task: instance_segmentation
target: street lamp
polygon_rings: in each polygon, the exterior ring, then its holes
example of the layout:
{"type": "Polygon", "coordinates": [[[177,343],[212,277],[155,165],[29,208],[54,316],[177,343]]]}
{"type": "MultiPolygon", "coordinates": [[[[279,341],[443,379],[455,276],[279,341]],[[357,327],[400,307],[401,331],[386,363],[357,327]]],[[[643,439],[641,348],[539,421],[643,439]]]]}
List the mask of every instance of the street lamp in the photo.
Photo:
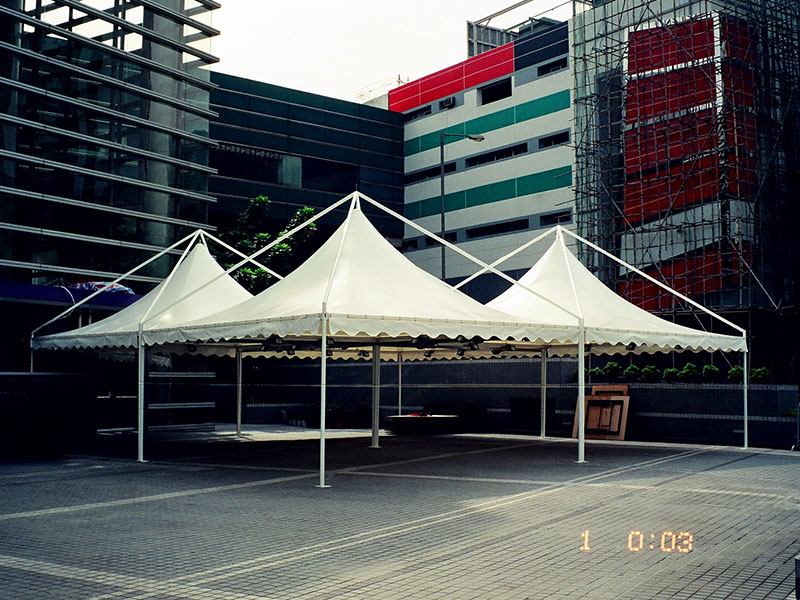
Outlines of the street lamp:
{"type": "MultiPolygon", "coordinates": [[[[456,137],[468,139],[477,142],[482,142],[486,138],[482,135],[452,133],[440,132],[440,183],[441,219],[441,236],[444,240],[445,232],[445,188],[444,165],[444,145],[445,137],[456,137]]],[[[443,243],[441,246],[441,279],[445,282],[445,257],[446,247],[443,243]]]]}

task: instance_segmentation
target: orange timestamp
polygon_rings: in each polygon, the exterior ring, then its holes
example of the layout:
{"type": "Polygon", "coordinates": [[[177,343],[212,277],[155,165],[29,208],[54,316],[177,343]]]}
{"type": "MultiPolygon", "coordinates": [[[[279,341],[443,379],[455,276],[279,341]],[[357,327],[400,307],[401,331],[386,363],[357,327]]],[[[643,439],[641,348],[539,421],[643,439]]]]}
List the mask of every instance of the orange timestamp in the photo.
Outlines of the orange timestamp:
{"type": "MultiPolygon", "coordinates": [[[[632,552],[640,552],[646,550],[656,550],[665,553],[672,553],[687,554],[693,551],[694,545],[694,535],[688,531],[663,531],[659,533],[644,532],[639,530],[631,530],[627,536],[627,551],[632,552]]],[[[589,530],[583,530],[581,534],[581,540],[580,551],[586,552],[591,551],[589,530]]]]}

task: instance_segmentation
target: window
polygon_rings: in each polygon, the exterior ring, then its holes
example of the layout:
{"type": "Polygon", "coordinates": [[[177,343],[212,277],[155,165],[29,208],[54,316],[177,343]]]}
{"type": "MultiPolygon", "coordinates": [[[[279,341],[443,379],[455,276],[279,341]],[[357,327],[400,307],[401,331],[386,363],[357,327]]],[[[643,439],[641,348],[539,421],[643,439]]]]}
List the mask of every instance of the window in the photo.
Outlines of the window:
{"type": "Polygon", "coordinates": [[[522,143],[517,145],[496,150],[475,156],[466,158],[466,167],[473,167],[526,153],[528,151],[528,147],[527,143],[522,143]]]}
{"type": "Polygon", "coordinates": [[[539,221],[541,227],[550,226],[562,223],[568,223],[572,221],[572,215],[571,210],[565,210],[540,216],[539,221]]]}
{"type": "Polygon", "coordinates": [[[466,230],[466,235],[467,239],[471,239],[498,235],[511,232],[525,230],[529,229],[529,219],[521,219],[477,227],[471,228],[466,230]]]}
{"type": "Polygon", "coordinates": [[[567,67],[567,57],[563,57],[556,60],[542,65],[537,68],[537,75],[541,77],[548,74],[568,68],[567,67]]]}
{"type": "MultiPolygon", "coordinates": [[[[404,175],[404,184],[407,185],[440,176],[440,168],[437,164],[437,166],[404,175]]],[[[451,173],[456,171],[456,162],[444,164],[444,173],[446,174],[451,173]]]]}
{"type": "Polygon", "coordinates": [[[479,104],[484,105],[512,96],[511,78],[508,78],[501,81],[479,88],[479,104]]]}
{"type": "Polygon", "coordinates": [[[449,97],[439,101],[439,110],[448,110],[456,106],[456,97],[449,97]]]}
{"type": "Polygon", "coordinates": [[[404,114],[404,122],[409,122],[414,120],[432,114],[432,109],[431,104],[414,110],[404,114]]]}
{"type": "Polygon", "coordinates": [[[413,239],[409,240],[405,240],[402,242],[401,249],[403,251],[414,250],[418,248],[418,239],[413,239]]]}
{"type": "Polygon", "coordinates": [[[538,145],[539,149],[543,149],[559,145],[565,144],[569,142],[569,132],[565,131],[559,133],[548,136],[543,137],[538,139],[538,145]]]}

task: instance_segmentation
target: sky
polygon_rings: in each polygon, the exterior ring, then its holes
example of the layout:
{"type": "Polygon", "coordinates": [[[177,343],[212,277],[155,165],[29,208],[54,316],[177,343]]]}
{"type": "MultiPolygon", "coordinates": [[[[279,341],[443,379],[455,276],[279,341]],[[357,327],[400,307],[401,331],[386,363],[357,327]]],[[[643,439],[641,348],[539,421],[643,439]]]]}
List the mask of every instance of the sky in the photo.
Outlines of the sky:
{"type": "MultiPolygon", "coordinates": [[[[517,2],[513,0],[406,0],[402,4],[383,0],[295,1],[253,0],[225,0],[220,8],[212,12],[212,25],[222,33],[211,41],[211,53],[221,58],[213,70],[355,102],[359,91],[370,90],[384,84],[383,93],[396,86],[398,78],[413,80],[467,59],[466,21],[482,19],[517,2]]],[[[544,16],[565,19],[571,15],[571,0],[534,0],[524,6],[491,21],[491,26],[508,27],[532,17],[544,16]]]]}

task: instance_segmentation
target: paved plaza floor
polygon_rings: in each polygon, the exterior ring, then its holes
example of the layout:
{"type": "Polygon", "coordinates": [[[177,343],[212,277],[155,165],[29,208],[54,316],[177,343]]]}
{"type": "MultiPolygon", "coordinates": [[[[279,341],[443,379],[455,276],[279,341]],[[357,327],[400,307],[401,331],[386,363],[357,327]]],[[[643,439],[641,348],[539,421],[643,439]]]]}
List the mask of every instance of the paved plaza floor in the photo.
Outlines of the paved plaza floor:
{"type": "Polygon", "coordinates": [[[327,442],[330,489],[316,488],[319,454],[314,431],[262,428],[238,439],[228,431],[147,438],[148,463],[133,462],[135,439],[122,435],[107,439],[85,454],[41,460],[0,461],[0,596],[5,600],[213,599],[479,599],[483,600],[703,598],[714,599],[794,598],[794,556],[800,553],[800,453],[771,450],[601,442],[587,442],[586,464],[576,464],[576,443],[570,440],[499,436],[383,437],[380,450],[369,448],[369,432],[342,432],[327,442]]]}

